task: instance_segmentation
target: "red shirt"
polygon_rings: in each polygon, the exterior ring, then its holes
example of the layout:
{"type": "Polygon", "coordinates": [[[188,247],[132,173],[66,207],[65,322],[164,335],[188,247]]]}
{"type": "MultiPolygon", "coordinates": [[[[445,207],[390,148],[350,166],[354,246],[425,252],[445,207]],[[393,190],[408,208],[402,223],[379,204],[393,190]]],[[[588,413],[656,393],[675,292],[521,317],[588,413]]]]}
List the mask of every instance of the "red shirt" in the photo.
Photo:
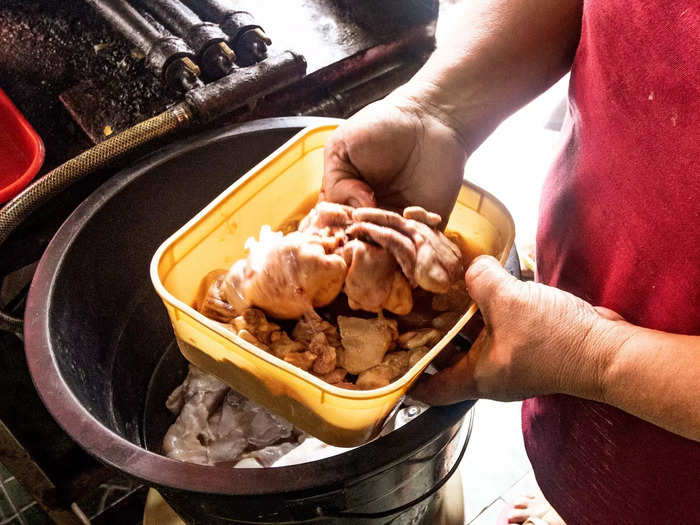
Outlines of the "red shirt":
{"type": "MultiPolygon", "coordinates": [[[[574,293],[595,305],[610,307],[635,324],[674,333],[700,335],[700,0],[585,0],[581,38],[572,69],[569,99],[570,116],[565,145],[548,178],[542,198],[537,245],[538,280],[574,293]]],[[[523,404],[523,430],[528,454],[543,492],[568,525],[581,524],[700,523],[700,444],[671,433],[610,406],[562,395],[530,399],[523,404]]]]}

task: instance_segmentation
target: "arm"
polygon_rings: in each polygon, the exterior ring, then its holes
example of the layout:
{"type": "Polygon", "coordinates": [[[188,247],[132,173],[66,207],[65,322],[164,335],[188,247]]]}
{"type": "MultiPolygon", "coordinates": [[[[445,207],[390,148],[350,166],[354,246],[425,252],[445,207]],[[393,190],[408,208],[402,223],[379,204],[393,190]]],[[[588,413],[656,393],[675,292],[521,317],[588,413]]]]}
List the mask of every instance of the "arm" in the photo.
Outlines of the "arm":
{"type": "Polygon", "coordinates": [[[568,70],[579,39],[582,0],[466,0],[449,12],[455,26],[438,43],[437,49],[415,77],[382,100],[369,105],[340,126],[331,136],[325,148],[325,172],[321,199],[358,206],[381,206],[397,210],[409,205],[419,205],[446,217],[453,206],[463,178],[464,165],[468,156],[506,116],[550,86],[568,70]]]}
{"type": "Polygon", "coordinates": [[[411,395],[433,404],[448,404],[464,399],[484,397],[502,400],[512,400],[554,393],[562,393],[607,403],[677,434],[700,442],[700,337],[671,334],[647,329],[628,323],[612,311],[594,307],[569,293],[537,283],[523,283],[510,276],[492,257],[478,257],[465,275],[469,294],[479,304],[486,326],[470,351],[449,367],[417,385],[411,395]]]}
{"type": "Polygon", "coordinates": [[[690,336],[667,333],[643,328],[621,321],[615,321],[606,338],[612,350],[612,356],[602,376],[601,394],[598,400],[612,405],[673,432],[700,442],[700,336],[690,336]]]}
{"type": "Polygon", "coordinates": [[[569,70],[579,41],[583,1],[579,0],[468,0],[455,7],[451,15],[452,25],[438,43],[437,50],[411,80],[391,95],[407,98],[422,110],[439,118],[459,133],[467,150],[471,152],[490,134],[500,121],[551,86],[569,70]]]}

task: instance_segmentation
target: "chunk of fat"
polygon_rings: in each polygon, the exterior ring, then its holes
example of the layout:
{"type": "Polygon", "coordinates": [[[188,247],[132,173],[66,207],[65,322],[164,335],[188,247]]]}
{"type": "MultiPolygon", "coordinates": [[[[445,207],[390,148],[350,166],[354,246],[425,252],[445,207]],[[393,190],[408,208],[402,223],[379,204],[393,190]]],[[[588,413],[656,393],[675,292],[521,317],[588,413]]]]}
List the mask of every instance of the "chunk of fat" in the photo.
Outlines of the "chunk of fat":
{"type": "Polygon", "coordinates": [[[338,365],[344,368],[351,374],[358,374],[381,363],[387,351],[392,348],[398,335],[397,321],[380,317],[369,319],[342,316],[338,316],[337,322],[339,327],[343,351],[338,353],[342,360],[338,365]]]}

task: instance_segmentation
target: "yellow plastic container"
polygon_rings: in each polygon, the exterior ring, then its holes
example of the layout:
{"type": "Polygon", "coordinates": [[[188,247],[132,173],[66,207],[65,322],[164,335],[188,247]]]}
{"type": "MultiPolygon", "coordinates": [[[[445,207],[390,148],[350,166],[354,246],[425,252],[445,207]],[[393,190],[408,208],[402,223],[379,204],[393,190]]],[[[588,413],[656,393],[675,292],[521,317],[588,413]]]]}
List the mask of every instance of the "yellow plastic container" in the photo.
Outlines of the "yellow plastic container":
{"type": "MultiPolygon", "coordinates": [[[[372,439],[381,428],[386,417],[429,363],[469,320],[477,308],[472,303],[463,317],[408,373],[388,386],[368,391],[348,390],[333,386],[249,343],[199,313],[192,306],[201,280],[210,270],[230,267],[235,261],[245,256],[244,243],[250,236],[257,236],[262,225],[278,227],[292,216],[298,216],[302,206],[310,209],[320,188],[323,170],[323,145],[336,125],[324,125],[303,130],[243,176],[160,246],[152,260],[151,275],[154,286],[167,308],[180,349],[188,360],[201,369],[216,376],[241,393],[329,444],[346,447],[360,445],[372,439]]],[[[465,181],[447,227],[448,231],[458,232],[467,243],[471,254],[491,254],[504,263],[513,243],[514,226],[510,213],[493,196],[465,181]]]]}

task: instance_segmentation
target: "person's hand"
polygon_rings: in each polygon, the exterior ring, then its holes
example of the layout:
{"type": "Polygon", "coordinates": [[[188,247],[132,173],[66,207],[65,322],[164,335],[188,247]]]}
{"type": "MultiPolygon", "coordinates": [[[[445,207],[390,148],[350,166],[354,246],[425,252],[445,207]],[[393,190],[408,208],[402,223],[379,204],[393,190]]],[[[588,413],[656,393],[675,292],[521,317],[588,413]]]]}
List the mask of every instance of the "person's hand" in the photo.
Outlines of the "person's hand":
{"type": "Polygon", "coordinates": [[[466,273],[466,282],[469,293],[479,307],[484,319],[485,327],[468,353],[458,355],[456,362],[432,376],[425,376],[411,392],[411,396],[433,405],[446,405],[467,399],[486,398],[506,401],[553,393],[567,393],[591,399],[599,399],[603,376],[611,355],[607,337],[621,322],[621,317],[610,310],[593,306],[569,293],[542,284],[520,282],[505,271],[493,257],[481,256],[473,261],[466,273]]]}
{"type": "Polygon", "coordinates": [[[447,293],[452,283],[461,278],[464,268],[460,249],[437,229],[440,220],[436,215],[431,219],[423,208],[405,208],[403,216],[390,211],[371,208],[356,208],[351,215],[356,222],[347,229],[347,234],[351,237],[365,238],[389,251],[395,258],[410,283],[435,293],[447,293]],[[410,216],[420,216],[431,222],[432,226],[420,220],[411,219],[410,216]]]}
{"type": "Polygon", "coordinates": [[[325,146],[325,170],[320,199],[360,207],[372,207],[379,206],[399,212],[406,206],[417,205],[439,214],[446,220],[454,205],[462,180],[467,154],[458,134],[448,125],[412,100],[395,93],[366,107],[349,119],[333,132],[325,146]]]}

